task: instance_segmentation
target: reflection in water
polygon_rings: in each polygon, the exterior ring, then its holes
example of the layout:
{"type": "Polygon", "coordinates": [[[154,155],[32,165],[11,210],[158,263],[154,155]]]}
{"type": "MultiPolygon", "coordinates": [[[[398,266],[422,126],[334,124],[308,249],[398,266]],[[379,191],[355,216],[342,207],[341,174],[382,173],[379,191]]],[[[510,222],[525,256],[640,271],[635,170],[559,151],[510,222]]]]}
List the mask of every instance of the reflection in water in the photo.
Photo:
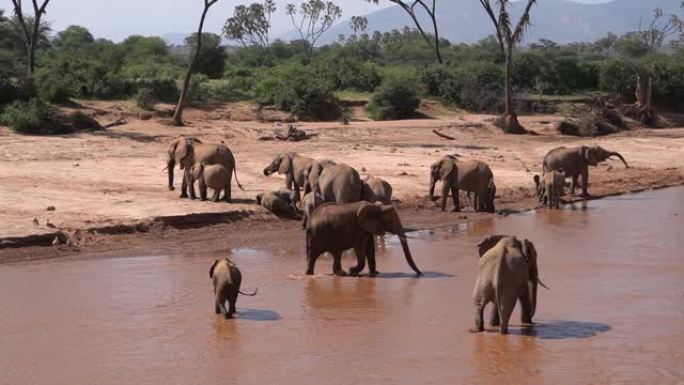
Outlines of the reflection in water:
{"type": "MultiPolygon", "coordinates": [[[[681,360],[684,350],[682,291],[684,238],[684,187],[639,194],[636,199],[612,198],[578,204],[576,210],[543,210],[473,222],[463,222],[443,230],[410,232],[410,245],[417,263],[426,274],[417,279],[408,267],[395,237],[386,236],[386,248],[377,250],[380,277],[342,278],[325,275],[312,277],[298,275],[304,268],[298,239],[278,250],[234,249],[228,254],[241,268],[246,288],[259,287],[259,296],[239,298],[237,319],[227,321],[214,314],[213,297],[207,270],[212,261],[227,254],[189,249],[185,255],[134,258],[51,261],[0,266],[0,384],[90,384],[153,383],[300,384],[374,384],[517,383],[540,384],[633,383],[678,383],[684,376],[681,360]],[[536,242],[542,279],[553,289],[540,291],[535,326],[520,326],[517,310],[508,336],[499,335],[493,327],[482,333],[468,333],[475,324],[471,298],[477,262],[476,243],[490,233],[516,234],[536,242]]],[[[319,269],[329,271],[330,259],[322,258],[319,269]]],[[[353,256],[344,257],[345,269],[355,264],[353,256]]]]}

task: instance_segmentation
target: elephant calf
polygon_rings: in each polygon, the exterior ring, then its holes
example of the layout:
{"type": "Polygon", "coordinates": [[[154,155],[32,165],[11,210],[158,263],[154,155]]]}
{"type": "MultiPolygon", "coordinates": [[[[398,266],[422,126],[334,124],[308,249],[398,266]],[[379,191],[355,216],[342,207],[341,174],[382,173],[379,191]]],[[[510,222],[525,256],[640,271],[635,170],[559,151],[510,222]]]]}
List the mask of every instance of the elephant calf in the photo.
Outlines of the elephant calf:
{"type": "Polygon", "coordinates": [[[558,209],[561,198],[564,194],[564,190],[565,176],[564,172],[555,170],[544,173],[542,179],[538,174],[533,177],[539,199],[544,205],[548,205],[548,207],[558,209]]]}
{"type": "Polygon", "coordinates": [[[302,228],[305,229],[307,225],[308,220],[311,216],[315,209],[324,203],[323,198],[320,193],[313,191],[309,191],[304,197],[300,203],[300,207],[303,212],[302,224],[302,228]]]}
{"type": "Polygon", "coordinates": [[[264,192],[266,193],[261,193],[256,196],[256,203],[261,206],[267,209],[279,217],[291,219],[298,219],[299,215],[294,200],[294,194],[291,190],[283,189],[264,192]]]}
{"type": "Polygon", "coordinates": [[[240,290],[242,276],[238,267],[231,261],[227,258],[214,260],[209,270],[209,276],[213,281],[213,285],[215,297],[215,310],[216,314],[222,314],[226,319],[230,319],[236,311],[236,301],[239,294],[249,296],[253,296],[257,294],[257,289],[252,293],[245,293],[240,290]],[[229,308],[227,311],[225,305],[227,300],[229,304],[229,308]]]}
{"type": "Polygon", "coordinates": [[[200,197],[202,201],[207,200],[207,186],[215,191],[212,199],[214,202],[218,202],[221,190],[225,190],[224,197],[224,201],[231,202],[231,183],[232,175],[223,165],[219,164],[206,165],[202,163],[195,163],[187,174],[188,184],[191,192],[195,189],[193,188],[195,180],[199,180],[199,185],[200,197]]]}
{"type": "Polygon", "coordinates": [[[492,301],[495,305],[490,324],[494,326],[499,326],[501,334],[507,334],[510,316],[518,299],[521,304],[521,319],[523,323],[531,323],[536,309],[537,297],[537,285],[540,284],[545,287],[539,279],[537,263],[537,254],[533,243],[526,239],[520,240],[514,236],[498,235],[492,235],[487,237],[478,245],[480,258],[478,266],[478,274],[473,293],[473,297],[475,312],[475,331],[484,331],[483,313],[485,306],[492,301]]]}

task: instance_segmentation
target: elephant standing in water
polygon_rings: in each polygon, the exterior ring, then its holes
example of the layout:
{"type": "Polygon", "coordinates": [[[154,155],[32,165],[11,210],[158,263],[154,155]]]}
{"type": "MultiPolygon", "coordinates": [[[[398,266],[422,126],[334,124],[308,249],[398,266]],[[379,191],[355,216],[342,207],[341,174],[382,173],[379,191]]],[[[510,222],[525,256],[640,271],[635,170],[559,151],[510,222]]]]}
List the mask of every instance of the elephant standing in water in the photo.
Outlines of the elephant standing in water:
{"type": "Polygon", "coordinates": [[[242,280],[242,276],[240,270],[233,262],[226,258],[214,260],[209,270],[209,277],[212,278],[215,297],[215,310],[216,314],[223,314],[226,319],[230,319],[236,311],[236,303],[238,294],[249,296],[253,296],[257,294],[256,290],[252,293],[245,293],[240,290],[242,280]],[[227,311],[225,306],[226,300],[229,304],[229,308],[227,311]]]}
{"type": "Polygon", "coordinates": [[[534,175],[533,179],[535,183],[538,198],[544,205],[548,205],[548,207],[558,209],[560,204],[561,198],[564,194],[564,185],[565,175],[563,171],[547,171],[540,179],[540,175],[534,175]]]}
{"type": "Polygon", "coordinates": [[[301,156],[293,152],[277,155],[270,164],[264,168],[263,172],[266,177],[276,172],[282,175],[286,175],[285,188],[295,191],[295,199],[299,201],[299,189],[305,185],[306,181],[306,176],[305,171],[309,169],[314,159],[301,156]]]}
{"type": "Polygon", "coordinates": [[[442,211],[445,211],[447,199],[450,191],[454,204],[454,212],[460,211],[459,190],[475,193],[474,209],[477,211],[495,212],[494,202],[496,187],[493,181],[493,174],[490,168],[486,163],[476,160],[459,160],[456,156],[448,155],[431,165],[429,196],[430,200],[434,200],[434,193],[436,182],[441,180],[442,184],[441,202],[440,204],[442,211]]]}
{"type": "Polygon", "coordinates": [[[371,276],[377,275],[375,255],[374,235],[383,235],[388,232],[398,235],[408,264],[418,275],[422,274],[414,262],[410,252],[404,230],[396,208],[390,205],[378,205],[365,202],[361,202],[342,204],[326,203],[315,210],[309,219],[306,230],[306,242],[308,266],[306,274],[313,275],[315,263],[320,254],[327,252],[331,253],[334,259],[333,268],[333,274],[340,276],[346,275],[341,265],[341,259],[343,251],[354,248],[358,262],[356,266],[350,269],[350,275],[357,275],[364,269],[367,258],[371,276]]]}
{"type": "Polygon", "coordinates": [[[484,331],[483,312],[485,307],[489,302],[493,302],[496,308],[492,311],[491,326],[499,326],[501,334],[507,334],[510,316],[518,299],[521,304],[521,322],[531,324],[537,305],[537,285],[540,284],[545,287],[539,279],[536,250],[532,242],[526,239],[520,240],[514,236],[498,235],[492,235],[487,237],[478,245],[480,258],[478,266],[478,274],[473,293],[475,312],[475,331],[484,331]]]}
{"type": "Polygon", "coordinates": [[[579,147],[558,147],[548,152],[545,156],[543,163],[543,172],[555,170],[560,170],[564,171],[566,177],[572,177],[571,194],[575,194],[575,190],[578,183],[578,177],[582,176],[582,196],[589,196],[588,189],[589,166],[595,166],[613,156],[618,157],[624,164],[626,168],[629,168],[628,164],[620,153],[607,150],[599,146],[581,146],[579,147]]]}
{"type": "MultiPolygon", "coordinates": [[[[168,185],[169,190],[174,190],[174,168],[177,163],[182,171],[184,169],[184,176],[182,180],[182,189],[180,197],[185,199],[189,196],[194,199],[196,198],[195,192],[193,186],[188,186],[188,180],[187,175],[191,167],[198,162],[207,165],[221,164],[231,174],[235,175],[236,182],[239,188],[243,189],[238,180],[237,175],[235,158],[229,148],[221,144],[206,144],[198,139],[190,137],[179,136],[168,146],[167,155],[168,185]]],[[[223,198],[230,202],[231,198],[230,194],[230,190],[226,190],[227,195],[223,198]]]]}

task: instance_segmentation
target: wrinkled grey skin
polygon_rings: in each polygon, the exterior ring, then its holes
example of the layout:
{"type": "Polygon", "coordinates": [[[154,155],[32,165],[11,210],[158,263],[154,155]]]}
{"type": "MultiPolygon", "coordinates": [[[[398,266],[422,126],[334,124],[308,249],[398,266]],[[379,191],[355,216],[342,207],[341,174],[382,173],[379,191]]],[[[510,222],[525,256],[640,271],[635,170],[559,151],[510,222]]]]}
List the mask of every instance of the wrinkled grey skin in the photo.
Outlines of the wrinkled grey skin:
{"type": "Polygon", "coordinates": [[[231,180],[232,175],[222,164],[206,165],[199,163],[195,163],[186,174],[187,180],[191,190],[194,190],[194,181],[199,181],[200,200],[205,201],[207,198],[207,186],[215,191],[212,199],[215,202],[219,202],[220,191],[225,191],[224,196],[225,201],[230,202],[231,192],[231,180]]]}
{"type": "Polygon", "coordinates": [[[322,172],[318,181],[318,187],[313,191],[318,191],[326,202],[334,202],[339,204],[357,202],[362,200],[363,185],[360,177],[357,171],[353,168],[345,164],[339,164],[325,167],[322,172]]]}
{"type": "Polygon", "coordinates": [[[475,331],[484,331],[483,311],[486,305],[492,301],[495,305],[490,322],[491,326],[499,326],[501,334],[507,334],[510,317],[517,301],[521,302],[521,322],[531,324],[537,305],[537,288],[540,283],[537,262],[537,254],[533,243],[526,239],[520,240],[514,236],[500,235],[492,235],[487,237],[478,245],[480,258],[477,277],[473,293],[473,297],[475,312],[475,331]]]}
{"type": "Polygon", "coordinates": [[[304,187],[306,182],[306,170],[309,170],[314,159],[301,156],[293,152],[277,155],[270,164],[264,168],[263,172],[266,177],[276,172],[279,174],[286,175],[285,188],[295,191],[296,200],[299,200],[300,194],[299,189],[304,187]]]}
{"type": "Polygon", "coordinates": [[[256,203],[267,209],[279,217],[290,219],[299,219],[299,216],[294,199],[294,192],[286,189],[281,189],[264,192],[266,193],[261,193],[256,196],[256,203]]]}
{"type": "Polygon", "coordinates": [[[315,209],[322,205],[324,202],[323,198],[320,193],[313,191],[309,191],[303,198],[300,203],[300,207],[303,213],[302,218],[302,228],[305,229],[307,224],[308,220],[315,209]]]}
{"type": "Polygon", "coordinates": [[[327,252],[331,253],[333,257],[333,274],[343,277],[346,273],[341,266],[341,258],[344,251],[353,248],[356,253],[358,264],[350,269],[349,274],[354,276],[359,274],[365,267],[367,258],[371,277],[378,273],[376,269],[374,235],[382,235],[388,232],[398,235],[408,264],[418,275],[422,274],[414,262],[410,252],[404,230],[395,207],[390,205],[378,205],[363,201],[361,202],[342,204],[326,203],[316,209],[309,219],[306,230],[307,252],[308,265],[306,274],[313,275],[315,263],[320,254],[327,252]]]}
{"type": "Polygon", "coordinates": [[[534,175],[533,179],[535,183],[537,194],[539,199],[544,205],[548,205],[548,207],[558,209],[560,204],[561,198],[564,194],[565,175],[563,171],[549,171],[544,174],[542,179],[539,175],[534,175]]]}
{"type": "Polygon", "coordinates": [[[494,199],[496,192],[496,187],[493,181],[493,174],[490,168],[486,163],[476,160],[462,160],[450,155],[443,157],[438,161],[431,165],[430,178],[429,198],[434,201],[434,193],[436,182],[441,180],[442,184],[441,201],[440,205],[443,212],[446,210],[446,203],[448,198],[449,192],[451,192],[454,205],[453,211],[458,212],[460,209],[459,190],[475,193],[475,200],[474,209],[478,211],[495,212],[494,199]]]}
{"type": "Polygon", "coordinates": [[[257,294],[256,290],[252,293],[245,293],[240,290],[242,280],[242,276],[240,270],[233,262],[226,258],[222,258],[214,261],[209,270],[209,277],[212,278],[215,297],[215,310],[216,314],[221,314],[227,319],[233,318],[233,316],[236,312],[236,303],[238,294],[253,296],[257,294]],[[229,308],[226,309],[225,303],[229,302],[229,308]]]}
{"type": "MultiPolygon", "coordinates": [[[[167,158],[168,186],[169,190],[174,190],[174,168],[177,163],[181,170],[185,170],[182,181],[181,198],[187,198],[189,196],[194,199],[196,198],[194,189],[191,185],[188,192],[187,175],[187,171],[196,163],[203,163],[207,165],[220,164],[224,166],[228,172],[235,174],[236,183],[240,189],[243,189],[238,180],[237,175],[235,158],[229,148],[221,144],[206,144],[196,138],[180,136],[171,142],[167,150],[167,158]]],[[[223,197],[229,201],[231,197],[223,197]]]]}
{"type": "Polygon", "coordinates": [[[393,203],[391,202],[392,194],[393,190],[391,185],[383,179],[377,177],[369,176],[363,183],[363,200],[373,203],[380,202],[387,205],[393,203]]]}
{"type": "Polygon", "coordinates": [[[321,160],[315,160],[304,170],[305,180],[305,194],[313,190],[318,190],[318,185],[320,177],[323,171],[326,167],[331,166],[338,165],[335,161],[328,159],[321,160]]]}
{"type": "Polygon", "coordinates": [[[572,177],[571,194],[575,195],[575,190],[578,185],[578,178],[582,176],[582,196],[588,196],[588,190],[589,166],[595,166],[613,156],[618,157],[624,164],[626,168],[630,168],[622,155],[617,152],[607,150],[599,146],[582,146],[578,147],[559,147],[552,150],[547,153],[543,162],[543,172],[554,170],[563,170],[566,177],[572,177]]]}

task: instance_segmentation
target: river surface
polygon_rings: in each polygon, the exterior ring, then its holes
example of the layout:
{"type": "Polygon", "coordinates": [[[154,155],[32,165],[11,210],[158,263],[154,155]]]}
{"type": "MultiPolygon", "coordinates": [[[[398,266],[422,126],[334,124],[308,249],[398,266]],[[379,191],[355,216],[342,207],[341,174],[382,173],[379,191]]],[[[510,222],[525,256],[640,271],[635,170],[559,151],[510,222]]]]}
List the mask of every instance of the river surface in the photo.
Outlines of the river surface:
{"type": "MultiPolygon", "coordinates": [[[[379,278],[340,278],[330,276],[331,258],[320,257],[315,277],[303,276],[305,261],[299,239],[277,251],[256,248],[231,250],[216,254],[191,253],[172,255],[76,259],[0,265],[0,384],[300,384],[518,384],[682,384],[684,380],[684,187],[581,203],[555,211],[544,210],[469,223],[442,230],[410,232],[410,247],[425,276],[415,279],[405,261],[396,237],[386,237],[386,247],[378,251],[379,278]],[[512,318],[511,334],[505,337],[494,332],[470,333],[474,320],[471,300],[477,261],[476,243],[490,233],[514,234],[536,242],[541,277],[551,290],[540,289],[535,327],[521,328],[517,306],[512,318]],[[242,268],[244,291],[259,287],[258,296],[239,298],[237,319],[227,321],[215,315],[208,269],[214,258],[228,256],[242,268]]],[[[345,256],[344,269],[354,266],[353,259],[345,256]]]]}

